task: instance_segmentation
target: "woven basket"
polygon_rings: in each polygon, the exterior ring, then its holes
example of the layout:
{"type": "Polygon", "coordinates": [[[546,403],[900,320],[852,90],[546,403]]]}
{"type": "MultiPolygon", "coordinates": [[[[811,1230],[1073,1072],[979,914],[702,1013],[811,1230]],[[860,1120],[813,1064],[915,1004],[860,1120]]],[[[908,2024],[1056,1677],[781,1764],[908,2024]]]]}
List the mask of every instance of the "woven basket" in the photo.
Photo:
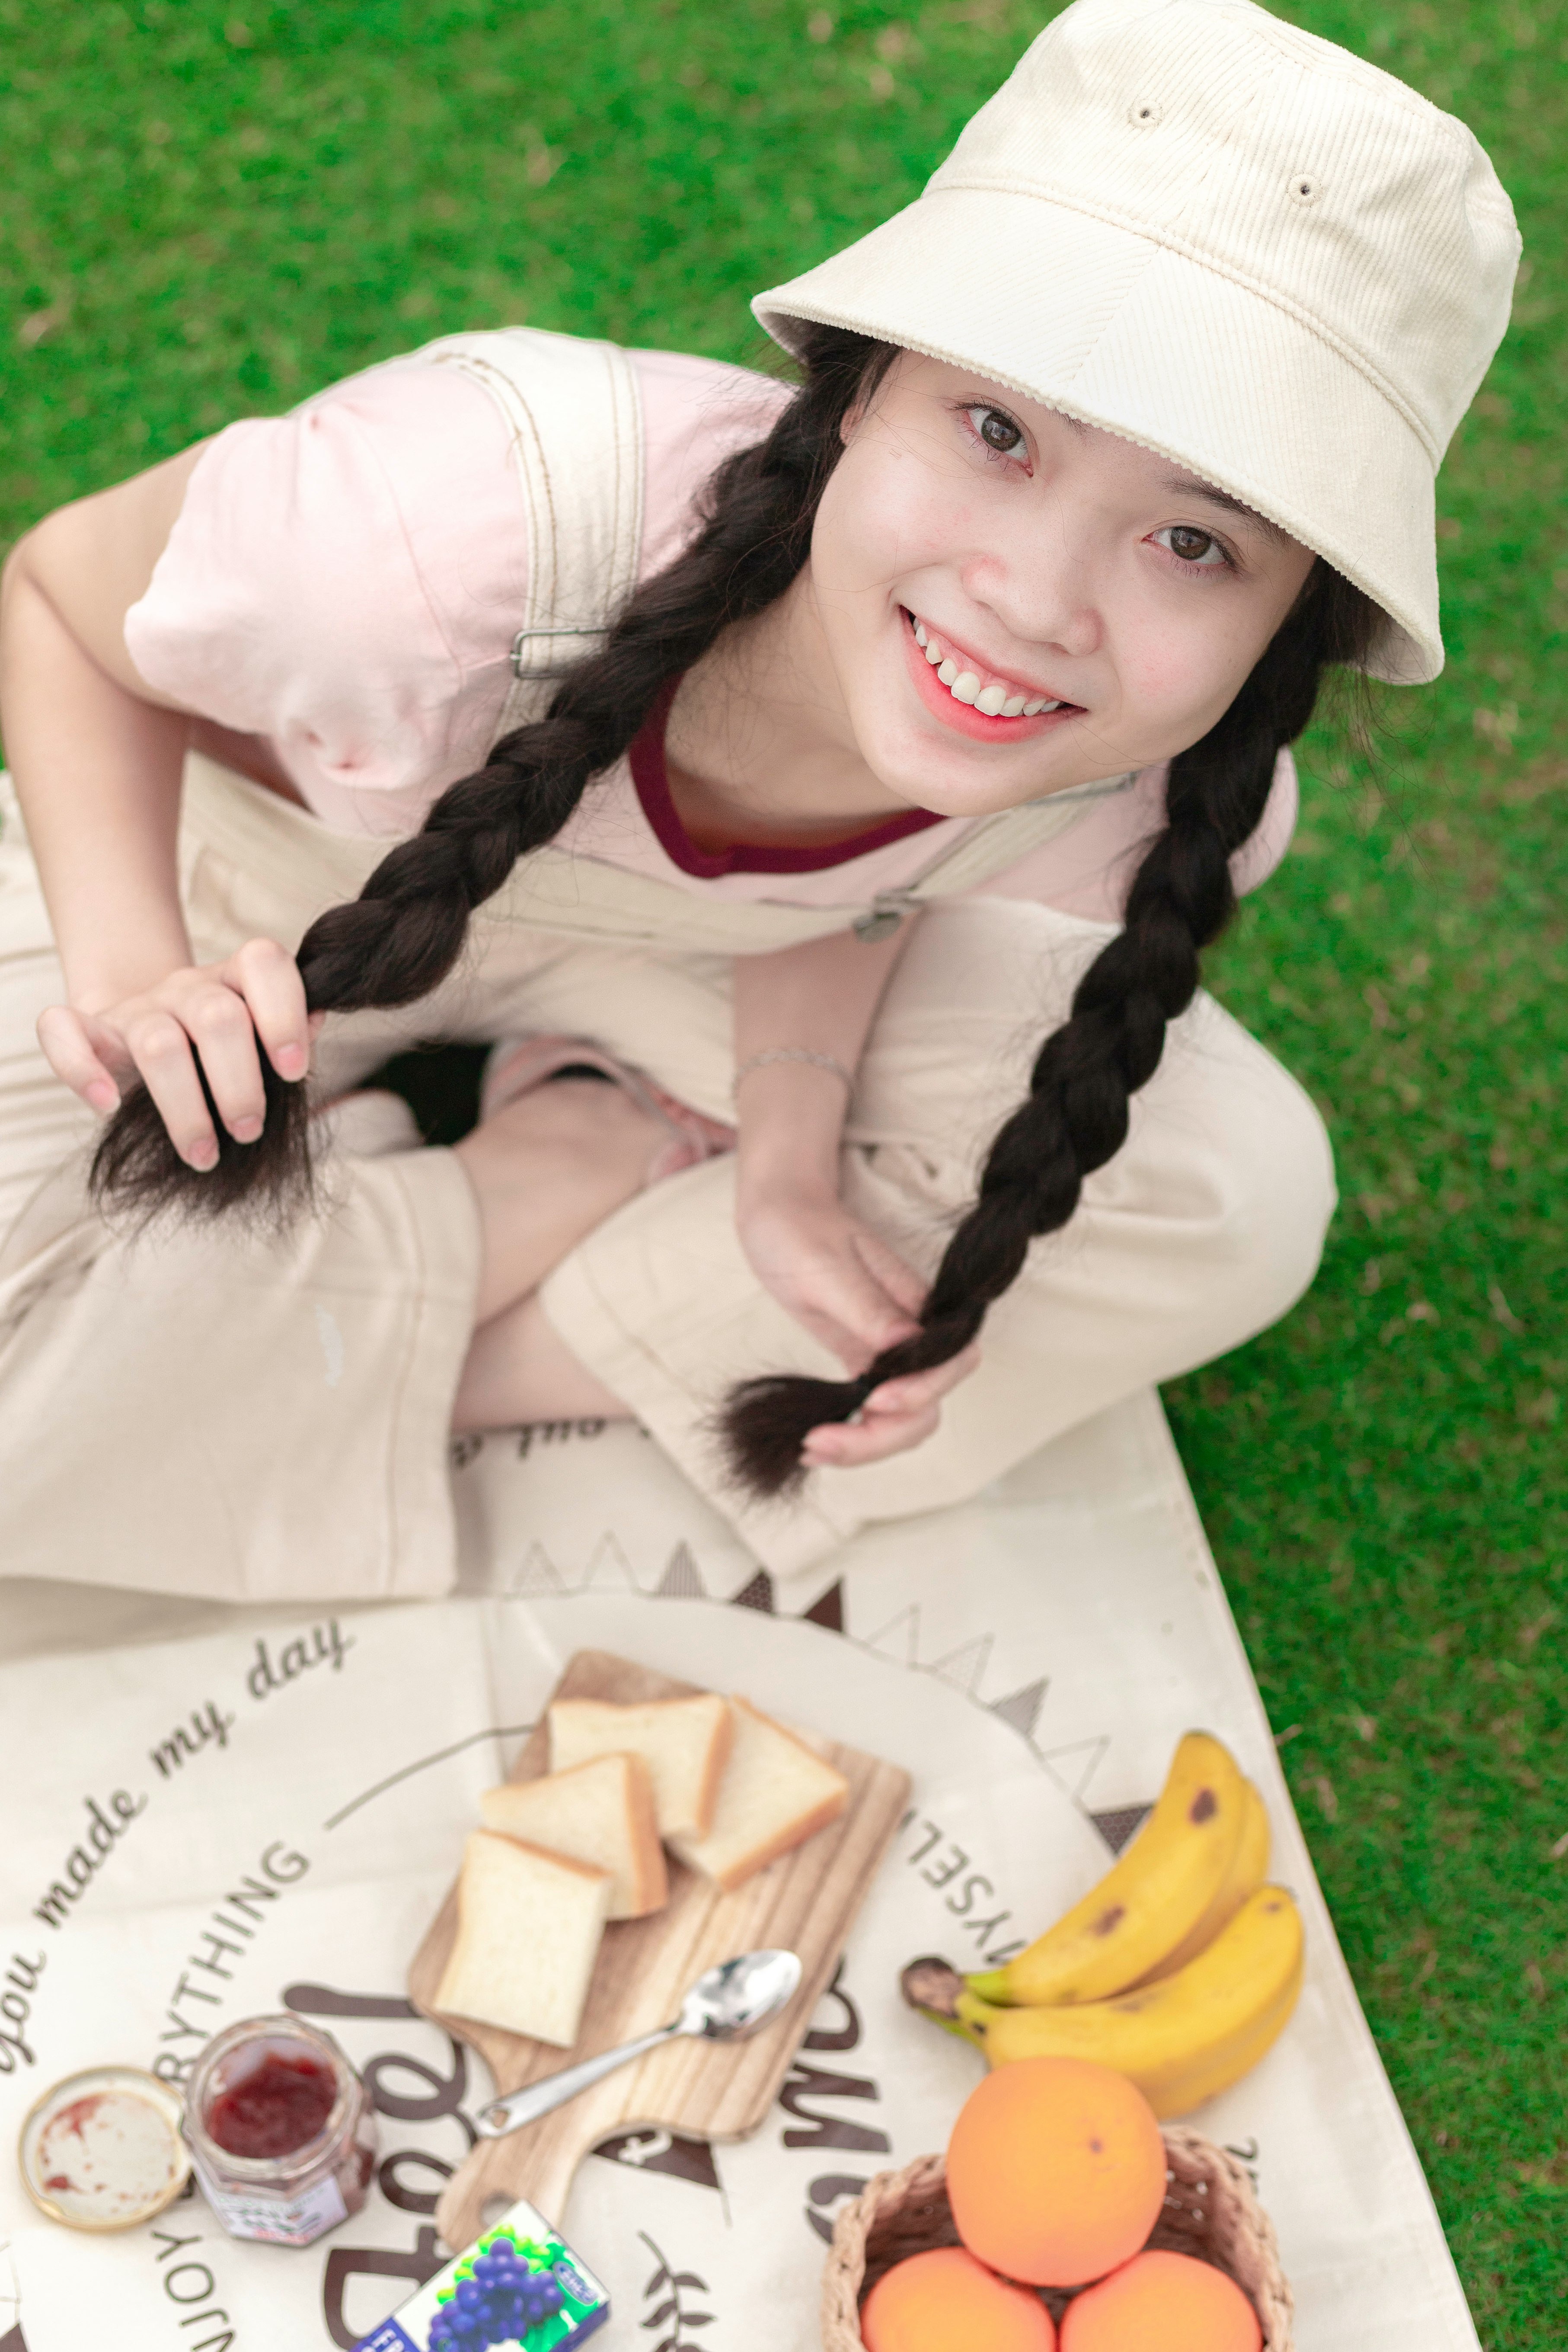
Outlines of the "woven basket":
{"type": "MultiPolygon", "coordinates": [[[[1164,2209],[1146,2244],[1205,2259],[1228,2274],[1248,2296],[1259,2319],[1267,2352],[1293,2352],[1292,2298],[1279,2264],[1273,2227],[1255,2199],[1248,2177],[1236,2159],[1189,2128],[1173,2125],[1163,2131],[1169,2174],[1164,2209]]],[[[960,2243],[946,2194],[944,2159],[933,2155],[877,2178],[838,2216],[824,2277],[822,2321],[824,2352],[862,2352],[858,2316],[861,2299],[888,2270],[910,2254],[960,2243]]],[[[1071,2295],[1047,2290],[1042,2297],[1058,2320],[1071,2295]]]]}

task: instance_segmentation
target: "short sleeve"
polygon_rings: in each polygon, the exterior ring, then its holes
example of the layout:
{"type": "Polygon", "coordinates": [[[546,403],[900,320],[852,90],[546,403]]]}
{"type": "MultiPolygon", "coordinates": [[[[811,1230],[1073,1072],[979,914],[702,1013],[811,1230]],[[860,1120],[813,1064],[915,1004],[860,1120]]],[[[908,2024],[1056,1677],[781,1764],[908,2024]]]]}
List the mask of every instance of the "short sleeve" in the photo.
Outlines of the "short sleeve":
{"type": "Polygon", "coordinates": [[[1278,752],[1270,792],[1258,828],[1230,860],[1232,878],[1238,896],[1246,896],[1261,886],[1281,864],[1294,836],[1300,809],[1299,772],[1289,746],[1278,752]]]}
{"type": "Polygon", "coordinates": [[[126,616],[127,650],[150,686],[229,729],[268,738],[309,806],[338,831],[387,835],[415,829],[437,792],[483,761],[506,694],[510,647],[526,592],[527,541],[521,481],[510,461],[504,421],[486,391],[454,369],[395,362],[339,385],[285,418],[241,421],[218,435],[201,456],[146,595],[126,616]]]}
{"type": "Polygon", "coordinates": [[[646,447],[645,503],[641,568],[644,578],[660,570],[682,551],[696,526],[701,492],[718,465],[735,452],[765,438],[790,395],[784,383],[726,363],[686,354],[638,350],[631,354],[638,374],[646,447]]]}

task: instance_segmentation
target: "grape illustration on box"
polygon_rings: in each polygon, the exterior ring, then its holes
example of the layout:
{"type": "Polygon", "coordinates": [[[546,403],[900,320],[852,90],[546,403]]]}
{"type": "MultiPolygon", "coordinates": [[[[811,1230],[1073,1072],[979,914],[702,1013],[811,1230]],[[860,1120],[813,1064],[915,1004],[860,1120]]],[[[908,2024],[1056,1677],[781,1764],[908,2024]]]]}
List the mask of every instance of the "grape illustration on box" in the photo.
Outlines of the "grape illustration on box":
{"type": "Polygon", "coordinates": [[[523,2347],[523,2352],[569,2352],[607,2320],[610,2309],[606,2292],[538,2211],[521,2200],[493,2228],[423,2286],[399,2311],[362,2341],[354,2352],[495,2352],[495,2347],[523,2347]]]}

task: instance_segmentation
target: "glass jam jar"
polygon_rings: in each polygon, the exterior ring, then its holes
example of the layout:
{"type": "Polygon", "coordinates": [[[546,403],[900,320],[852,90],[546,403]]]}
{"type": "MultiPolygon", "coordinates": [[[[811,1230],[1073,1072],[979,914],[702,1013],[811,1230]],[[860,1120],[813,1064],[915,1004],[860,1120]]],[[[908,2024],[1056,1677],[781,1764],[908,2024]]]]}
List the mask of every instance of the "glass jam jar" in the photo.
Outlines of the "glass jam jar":
{"type": "Polygon", "coordinates": [[[288,2014],[241,2021],[214,2038],[196,2058],[186,2087],[184,2129],[200,2186],[226,2231],[236,2237],[306,2246],[363,2207],[374,2160],[376,2132],[373,2105],[363,2082],[331,2037],[288,2014]]]}

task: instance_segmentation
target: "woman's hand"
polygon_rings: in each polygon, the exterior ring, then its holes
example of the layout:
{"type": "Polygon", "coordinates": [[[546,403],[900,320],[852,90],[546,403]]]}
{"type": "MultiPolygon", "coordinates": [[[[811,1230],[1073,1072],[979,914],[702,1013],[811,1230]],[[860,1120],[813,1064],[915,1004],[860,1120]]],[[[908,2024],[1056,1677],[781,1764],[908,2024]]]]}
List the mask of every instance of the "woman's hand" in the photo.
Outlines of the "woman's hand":
{"type": "Polygon", "coordinates": [[[37,1024],[40,1044],[55,1073],[101,1117],[117,1109],[124,1086],[139,1076],[145,1085],[182,1159],[203,1172],[216,1164],[219,1150],[196,1059],[224,1125],[237,1142],[253,1142],[263,1130],[266,1103],[258,1040],[281,1079],[300,1080],[308,1074],[310,1044],[324,1016],[307,1014],[303,984],[294,957],[274,941],[258,938],[220,964],[176,969],[153,986],[98,1008],[61,1005],[47,1008],[37,1024]]]}
{"type": "MultiPolygon", "coordinates": [[[[743,1188],[736,1225],[752,1269],[801,1325],[837,1354],[851,1374],[859,1373],[879,1352],[915,1333],[926,1287],[922,1280],[880,1236],[849,1213],[833,1191],[805,1182],[743,1188]]],[[[923,1442],[938,1426],[941,1399],[979,1362],[979,1348],[971,1348],[945,1365],[884,1383],[871,1394],[856,1423],[824,1424],[807,1435],[802,1457],[808,1466],[850,1466],[878,1461],[923,1442]]]]}
{"type": "Polygon", "coordinates": [[[921,1444],[938,1430],[942,1399],[978,1367],[982,1355],[977,1342],[933,1370],[886,1381],[871,1392],[855,1423],[821,1424],[808,1433],[802,1450],[802,1462],[809,1468],[858,1466],[885,1459],[921,1444]]]}

